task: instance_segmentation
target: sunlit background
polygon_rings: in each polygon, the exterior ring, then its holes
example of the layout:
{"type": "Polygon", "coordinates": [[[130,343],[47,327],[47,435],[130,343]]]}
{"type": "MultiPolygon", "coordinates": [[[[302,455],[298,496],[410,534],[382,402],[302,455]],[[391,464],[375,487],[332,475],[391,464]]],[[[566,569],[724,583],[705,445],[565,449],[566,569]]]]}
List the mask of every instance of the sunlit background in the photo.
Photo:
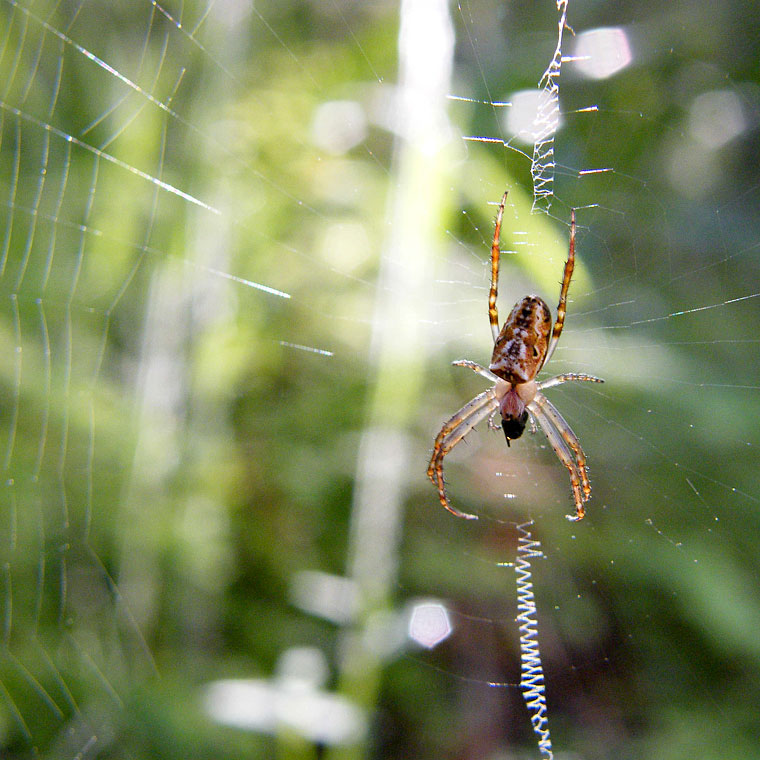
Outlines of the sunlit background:
{"type": "Polygon", "coordinates": [[[0,0],[0,350],[0,755],[4,758],[469,758],[544,758],[523,697],[515,563],[522,529],[541,544],[531,561],[551,744],[556,758],[755,758],[760,756],[760,480],[757,453],[760,442],[760,193],[758,151],[760,24],[752,2],[570,2],[555,74],[560,109],[542,78],[557,48],[560,13],[554,0],[216,1],[0,0]],[[480,518],[460,521],[443,509],[425,473],[434,438],[445,419],[487,386],[483,379],[450,363],[463,357],[487,365],[492,347],[487,311],[493,217],[506,189],[499,305],[502,321],[518,298],[534,291],[556,308],[573,207],[578,220],[577,259],[564,334],[545,375],[581,371],[606,379],[547,391],[583,443],[593,490],[585,521],[570,524],[570,479],[540,430],[511,444],[484,422],[445,460],[449,494],[456,507],[480,518]]]}

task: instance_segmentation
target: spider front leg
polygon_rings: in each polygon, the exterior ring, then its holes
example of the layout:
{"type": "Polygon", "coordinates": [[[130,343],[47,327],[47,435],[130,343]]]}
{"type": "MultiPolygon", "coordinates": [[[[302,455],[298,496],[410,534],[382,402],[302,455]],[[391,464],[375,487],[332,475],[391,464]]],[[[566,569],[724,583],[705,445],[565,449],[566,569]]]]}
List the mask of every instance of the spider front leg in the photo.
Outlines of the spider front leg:
{"type": "Polygon", "coordinates": [[[556,318],[549,343],[548,348],[541,364],[541,368],[548,362],[554,352],[558,342],[564,325],[566,313],[568,292],[574,268],[575,260],[576,225],[575,214],[575,210],[572,208],[571,213],[569,246],[568,257],[565,264],[561,286],[556,318]]]}
{"type": "Polygon", "coordinates": [[[499,206],[496,218],[494,232],[491,249],[491,279],[488,304],[489,310],[489,318],[494,342],[496,342],[500,334],[497,304],[499,270],[500,258],[500,233],[504,211],[508,193],[505,191],[499,206]]]}
{"type": "Polygon", "coordinates": [[[491,388],[477,396],[461,409],[444,424],[436,439],[427,474],[432,483],[437,487],[441,504],[446,509],[456,516],[466,519],[477,519],[477,516],[459,511],[452,506],[445,491],[443,471],[443,460],[447,453],[459,442],[482,420],[490,415],[494,410],[498,409],[499,402],[495,388],[491,388]]]}

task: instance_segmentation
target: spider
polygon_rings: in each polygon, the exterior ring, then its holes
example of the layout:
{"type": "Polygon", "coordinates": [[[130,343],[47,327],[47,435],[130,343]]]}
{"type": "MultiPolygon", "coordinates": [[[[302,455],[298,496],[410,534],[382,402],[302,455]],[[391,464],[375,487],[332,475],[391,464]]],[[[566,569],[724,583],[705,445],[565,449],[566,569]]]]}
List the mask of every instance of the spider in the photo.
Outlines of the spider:
{"type": "Polygon", "coordinates": [[[437,436],[427,473],[432,483],[437,487],[441,505],[455,516],[467,519],[477,519],[476,515],[461,512],[452,506],[445,491],[443,472],[443,459],[480,421],[488,417],[490,428],[499,429],[492,421],[497,411],[501,413],[501,424],[508,444],[521,436],[529,419],[534,433],[538,422],[557,456],[569,472],[576,514],[565,516],[571,521],[581,520],[585,514],[584,503],[590,498],[591,488],[587,474],[586,458],[578,439],[566,421],[542,391],[566,382],[579,381],[602,383],[602,379],[590,375],[575,373],[561,374],[541,382],[534,379],[553,354],[559,340],[565,320],[567,295],[574,267],[576,226],[575,211],[571,210],[569,250],[561,285],[556,320],[552,326],[551,312],[545,301],[537,295],[524,296],[514,307],[500,331],[497,306],[501,224],[507,197],[505,192],[498,209],[491,249],[491,279],[488,303],[489,318],[495,346],[488,369],[468,360],[455,360],[454,365],[469,368],[494,383],[492,387],[472,399],[445,423],[437,436]]]}

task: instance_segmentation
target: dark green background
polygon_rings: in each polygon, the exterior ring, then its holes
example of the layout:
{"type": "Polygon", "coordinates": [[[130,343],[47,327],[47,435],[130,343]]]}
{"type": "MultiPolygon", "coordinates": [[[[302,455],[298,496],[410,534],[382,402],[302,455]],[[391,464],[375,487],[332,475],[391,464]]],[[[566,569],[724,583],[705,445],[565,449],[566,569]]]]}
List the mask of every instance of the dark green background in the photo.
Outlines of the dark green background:
{"type": "MultiPolygon", "coordinates": [[[[529,217],[519,199],[530,189],[529,161],[514,150],[459,140],[458,135],[502,136],[497,110],[480,103],[449,102],[455,138],[438,186],[424,344],[416,365],[397,375],[402,404],[390,420],[410,441],[396,578],[386,611],[400,611],[413,598],[440,597],[450,607],[455,635],[431,653],[407,647],[367,666],[362,689],[339,671],[347,631],[297,609],[288,596],[298,570],[345,574],[358,449],[379,381],[370,337],[373,311],[392,285],[376,286],[390,227],[387,209],[399,187],[393,135],[377,116],[397,79],[398,8],[395,3],[289,2],[210,6],[191,2],[159,7],[146,2],[1,2],[1,127],[0,426],[0,753],[3,757],[194,758],[333,757],[289,735],[263,736],[217,726],[202,711],[203,686],[219,678],[270,678],[289,647],[318,646],[331,668],[327,686],[361,698],[371,717],[367,742],[334,757],[495,758],[539,756],[520,693],[514,578],[515,523],[531,518],[546,555],[533,567],[552,736],[557,756],[593,758],[755,758],[760,754],[759,417],[758,150],[760,27],[752,2],[572,2],[568,18],[576,32],[609,25],[625,27],[633,47],[633,65],[606,81],[583,80],[568,63],[563,70],[553,219],[529,217]],[[501,314],[525,291],[536,289],[554,306],[571,207],[579,207],[579,274],[553,370],[599,373],[606,386],[559,389],[551,394],[589,454],[594,495],[585,522],[572,526],[562,517],[571,507],[566,473],[537,434],[507,448],[483,426],[448,465],[451,494],[461,509],[482,515],[476,524],[456,520],[442,510],[423,470],[440,422],[483,387],[480,380],[448,365],[462,355],[485,364],[490,350],[485,308],[493,205],[506,187],[513,192],[502,241],[508,250],[539,233],[555,241],[551,256],[504,257],[501,314]],[[739,96],[747,129],[717,151],[702,151],[689,133],[689,109],[696,95],[723,88],[739,96]],[[358,100],[370,116],[367,139],[343,156],[332,156],[313,144],[310,129],[317,107],[331,100],[358,100]],[[335,225],[362,225],[354,260],[325,256],[326,233],[335,225]],[[105,153],[220,210],[214,215],[107,160],[105,153]],[[215,269],[290,293],[289,301],[224,278],[215,269]],[[87,58],[79,45],[131,80],[139,91],[87,58]],[[282,341],[331,351],[327,356],[283,346],[282,341]],[[579,169],[613,169],[580,179],[579,169]]],[[[472,2],[451,9],[457,34],[452,93],[479,101],[502,100],[536,84],[554,48],[557,15],[553,2],[472,2]]]]}

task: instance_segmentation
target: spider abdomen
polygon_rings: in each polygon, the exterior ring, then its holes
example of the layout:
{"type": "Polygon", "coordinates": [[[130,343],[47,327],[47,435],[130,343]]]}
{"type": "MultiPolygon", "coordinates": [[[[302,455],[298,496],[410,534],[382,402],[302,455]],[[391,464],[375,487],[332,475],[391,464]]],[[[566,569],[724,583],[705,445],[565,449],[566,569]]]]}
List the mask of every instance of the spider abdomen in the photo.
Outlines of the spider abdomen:
{"type": "Polygon", "coordinates": [[[547,350],[552,324],[551,312],[545,301],[536,295],[528,295],[517,302],[503,326],[495,343],[490,366],[490,370],[497,376],[514,385],[525,383],[533,379],[541,367],[547,350]]]}

